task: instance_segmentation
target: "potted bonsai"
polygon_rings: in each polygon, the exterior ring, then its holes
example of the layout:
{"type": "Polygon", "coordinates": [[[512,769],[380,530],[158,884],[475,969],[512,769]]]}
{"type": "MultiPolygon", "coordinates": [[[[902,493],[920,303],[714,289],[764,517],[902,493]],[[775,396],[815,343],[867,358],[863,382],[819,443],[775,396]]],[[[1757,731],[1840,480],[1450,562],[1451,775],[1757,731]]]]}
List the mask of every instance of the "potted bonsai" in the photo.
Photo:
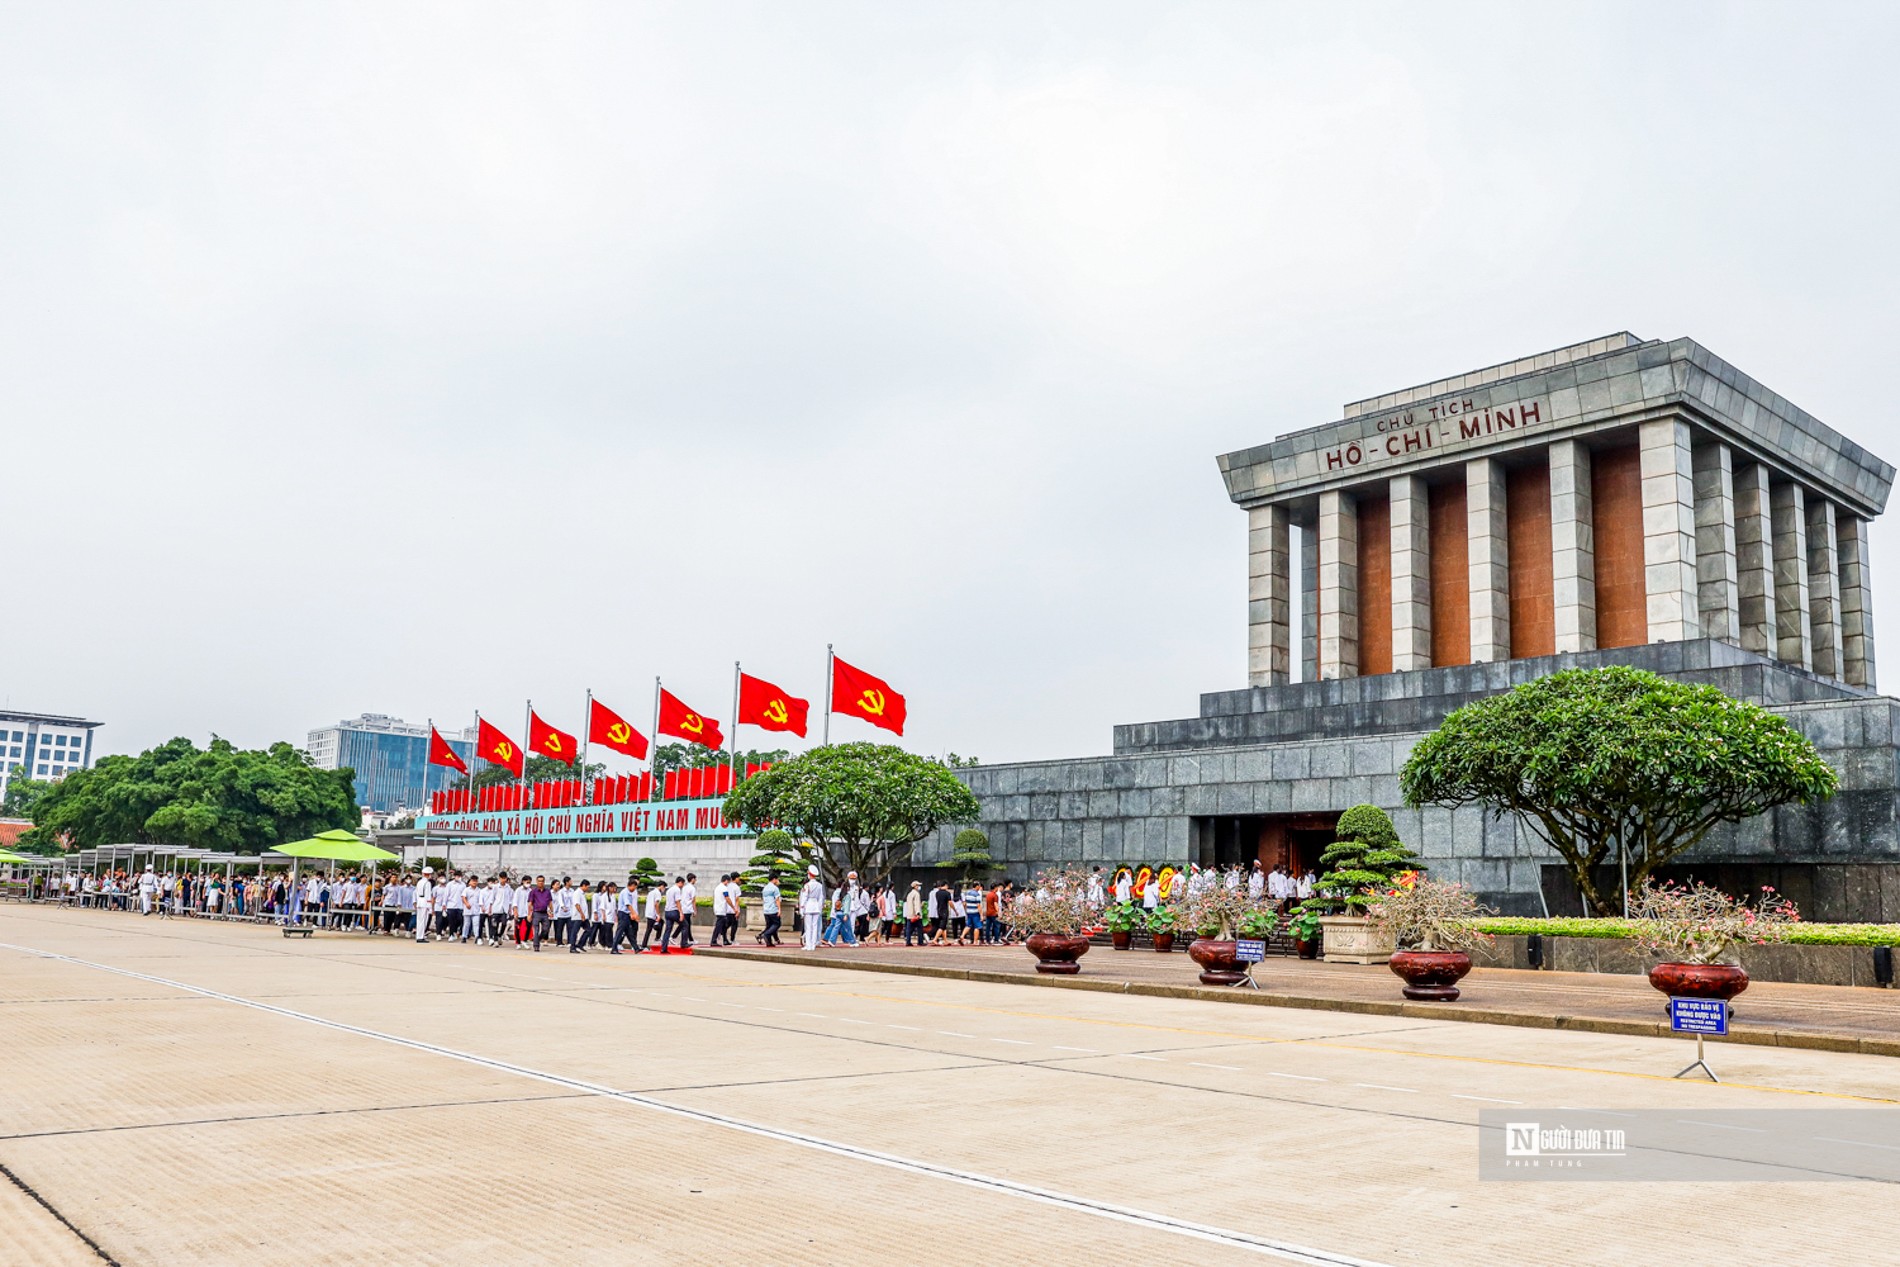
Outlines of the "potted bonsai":
{"type": "Polygon", "coordinates": [[[1317,957],[1320,945],[1321,916],[1309,903],[1302,903],[1292,909],[1287,918],[1286,932],[1293,940],[1297,956],[1302,959],[1313,959],[1317,957]]]}
{"type": "Polygon", "coordinates": [[[1765,885],[1753,906],[1698,881],[1689,885],[1650,881],[1632,898],[1633,940],[1663,959],[1648,970],[1651,986],[1669,996],[1728,1000],[1745,991],[1750,980],[1739,962],[1738,948],[1745,943],[1760,944],[1781,939],[1800,916],[1794,904],[1765,885]]]}
{"type": "Polygon", "coordinates": [[[1079,959],[1089,948],[1089,938],[1081,933],[1089,915],[1086,875],[1079,869],[1041,872],[1033,888],[1019,892],[1011,903],[1006,919],[1013,929],[1026,933],[1025,947],[1037,958],[1036,971],[1046,974],[1073,975],[1079,972],[1079,959]]]}
{"type": "Polygon", "coordinates": [[[1110,903],[1104,914],[1104,922],[1110,933],[1112,948],[1116,950],[1129,950],[1133,931],[1143,926],[1140,909],[1131,901],[1110,903]]]}
{"type": "Polygon", "coordinates": [[[1417,868],[1414,853],[1401,843],[1389,816],[1377,806],[1362,803],[1343,812],[1335,828],[1336,840],[1321,853],[1320,864],[1324,871],[1316,883],[1316,897],[1308,903],[1320,909],[1326,960],[1366,964],[1386,963],[1394,946],[1388,935],[1370,925],[1366,912],[1379,895],[1389,891],[1400,873],[1417,868]]]}
{"type": "Polygon", "coordinates": [[[1278,919],[1263,899],[1250,898],[1244,888],[1230,888],[1218,883],[1202,886],[1189,895],[1182,907],[1182,921],[1199,935],[1188,947],[1189,956],[1202,968],[1199,978],[1203,985],[1233,986],[1247,979],[1237,957],[1237,936],[1268,937],[1278,919]]]}
{"type": "Polygon", "coordinates": [[[1166,953],[1171,951],[1179,921],[1176,910],[1171,904],[1163,903],[1146,916],[1145,924],[1153,939],[1153,948],[1158,952],[1166,953]]]}
{"type": "Polygon", "coordinates": [[[1493,937],[1478,930],[1477,920],[1495,913],[1481,906],[1472,892],[1462,884],[1427,880],[1414,872],[1401,875],[1393,888],[1375,899],[1366,909],[1372,927],[1388,936],[1396,947],[1388,959],[1391,970],[1406,982],[1401,991],[1406,998],[1419,1001],[1454,1001],[1461,995],[1457,984],[1471,969],[1469,949],[1492,944],[1493,937]]]}

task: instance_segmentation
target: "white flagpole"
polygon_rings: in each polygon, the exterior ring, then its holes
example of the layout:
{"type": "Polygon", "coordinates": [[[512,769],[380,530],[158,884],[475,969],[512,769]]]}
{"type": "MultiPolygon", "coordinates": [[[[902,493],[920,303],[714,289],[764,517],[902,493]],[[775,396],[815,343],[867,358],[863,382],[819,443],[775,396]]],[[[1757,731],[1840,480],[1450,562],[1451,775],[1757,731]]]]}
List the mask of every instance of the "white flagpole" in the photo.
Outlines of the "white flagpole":
{"type": "Polygon", "coordinates": [[[829,746],[829,737],[833,700],[834,658],[833,644],[827,644],[827,666],[825,672],[825,707],[822,746],[829,746]]]}
{"type": "Polygon", "coordinates": [[[481,717],[479,709],[475,709],[475,718],[476,737],[472,749],[468,772],[469,812],[474,812],[477,808],[476,803],[477,793],[474,782],[475,771],[474,766],[479,759],[480,733],[480,727],[481,717]]]}
{"type": "Polygon", "coordinates": [[[649,769],[651,780],[649,799],[660,799],[661,787],[661,778],[657,763],[658,733],[660,706],[661,678],[656,674],[652,727],[649,733],[649,769]]]}
{"type": "Polygon", "coordinates": [[[582,805],[588,804],[588,787],[587,764],[588,747],[591,729],[591,707],[592,701],[591,688],[587,688],[583,712],[583,720],[580,736],[580,772],[583,785],[582,794],[582,805]]]}
{"type": "Polygon", "coordinates": [[[429,813],[430,803],[433,763],[431,759],[433,755],[432,750],[435,734],[432,716],[428,720],[429,737],[425,742],[425,761],[423,806],[418,813],[429,813]]]}
{"type": "Polygon", "coordinates": [[[732,730],[728,740],[730,746],[729,761],[732,771],[733,782],[736,788],[738,780],[737,772],[738,768],[737,730],[739,723],[738,719],[741,673],[740,662],[735,659],[734,674],[733,701],[731,720],[732,730]]]}

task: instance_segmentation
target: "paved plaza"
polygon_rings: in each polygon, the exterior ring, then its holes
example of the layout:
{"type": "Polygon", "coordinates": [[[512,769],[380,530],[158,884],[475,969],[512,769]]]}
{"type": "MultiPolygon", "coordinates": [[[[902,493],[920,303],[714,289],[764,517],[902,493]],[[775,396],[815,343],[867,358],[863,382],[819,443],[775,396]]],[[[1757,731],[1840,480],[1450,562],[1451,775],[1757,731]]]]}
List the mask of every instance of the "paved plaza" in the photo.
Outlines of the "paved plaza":
{"type": "Polygon", "coordinates": [[[1712,1048],[1724,1084],[1671,1080],[1685,1058],[1681,1041],[918,977],[716,957],[576,957],[327,934],[289,942],[270,928],[0,905],[0,1030],[8,1040],[8,1087],[0,1103],[0,1263],[853,1263],[887,1259],[1015,1263],[1617,1263],[1759,1257],[1814,1263],[1900,1259],[1891,1185],[1865,1182],[1602,1184],[1480,1182],[1478,1114],[1496,1106],[1708,1113],[1739,1109],[1900,1108],[1900,1064],[1885,1056],[1749,1046],[1712,1048]]]}

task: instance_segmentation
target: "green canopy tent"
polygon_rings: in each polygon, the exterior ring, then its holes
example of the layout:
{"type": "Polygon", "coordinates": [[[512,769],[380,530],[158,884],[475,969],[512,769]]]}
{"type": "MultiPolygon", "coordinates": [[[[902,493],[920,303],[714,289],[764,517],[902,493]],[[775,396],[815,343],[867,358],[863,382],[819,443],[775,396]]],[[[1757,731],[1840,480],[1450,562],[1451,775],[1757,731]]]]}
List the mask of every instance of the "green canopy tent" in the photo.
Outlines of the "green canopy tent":
{"type": "Polygon", "coordinates": [[[0,849],[0,864],[21,864],[30,865],[41,860],[37,856],[24,855],[0,849]]]}
{"type": "Polygon", "coordinates": [[[369,863],[374,867],[384,862],[399,861],[399,855],[380,848],[345,830],[331,829],[310,838],[274,847],[269,854],[291,860],[290,890],[293,895],[284,914],[284,923],[292,923],[292,910],[296,912],[297,922],[301,921],[300,901],[297,897],[298,861],[304,859],[362,863],[369,863]]]}

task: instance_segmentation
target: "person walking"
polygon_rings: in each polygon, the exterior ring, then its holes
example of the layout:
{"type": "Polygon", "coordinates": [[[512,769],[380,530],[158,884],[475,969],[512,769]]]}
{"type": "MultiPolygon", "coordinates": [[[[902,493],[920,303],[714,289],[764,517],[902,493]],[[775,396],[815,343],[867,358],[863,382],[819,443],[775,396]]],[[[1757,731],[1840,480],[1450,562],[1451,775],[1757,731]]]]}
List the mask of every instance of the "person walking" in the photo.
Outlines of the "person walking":
{"type": "Polygon", "coordinates": [[[762,914],[764,921],[763,931],[754,938],[757,943],[764,946],[774,947],[779,945],[779,931],[781,924],[781,891],[775,877],[769,872],[760,893],[762,914]]]}
{"type": "Polygon", "coordinates": [[[532,924],[532,942],[534,952],[538,953],[548,934],[554,903],[554,894],[548,886],[545,876],[537,876],[530,897],[530,905],[532,924]]]}
{"type": "Polygon", "coordinates": [[[924,936],[922,926],[922,917],[924,906],[922,894],[921,881],[913,880],[902,907],[905,928],[904,940],[907,947],[917,944],[924,944],[924,936]]]}
{"type": "Polygon", "coordinates": [[[429,939],[430,927],[434,909],[435,893],[434,872],[432,867],[425,866],[415,888],[415,939],[417,943],[424,943],[429,939]]]}
{"type": "Polygon", "coordinates": [[[713,889],[712,900],[715,920],[709,942],[709,946],[718,946],[722,944],[722,938],[729,941],[728,924],[730,913],[727,886],[730,873],[722,873],[713,889]]]}
{"type": "Polygon", "coordinates": [[[818,948],[824,911],[825,891],[816,866],[809,866],[807,879],[799,894],[799,911],[803,924],[803,948],[809,951],[818,948]]]}
{"type": "Polygon", "coordinates": [[[659,953],[665,954],[671,953],[671,946],[680,924],[680,905],[685,885],[684,877],[675,877],[666,890],[663,905],[663,924],[661,942],[659,953]]]}
{"type": "Polygon", "coordinates": [[[148,916],[152,914],[158,883],[153,867],[148,864],[140,878],[138,885],[141,915],[148,916]]]}
{"type": "Polygon", "coordinates": [[[570,892],[569,953],[584,953],[591,940],[592,932],[591,915],[593,894],[589,882],[583,878],[576,890],[570,892]]]}
{"type": "Polygon", "coordinates": [[[639,948],[643,952],[649,949],[655,937],[662,930],[662,914],[664,906],[665,886],[662,882],[657,881],[648,887],[645,905],[645,929],[639,948]]]}
{"type": "Polygon", "coordinates": [[[696,873],[688,872],[681,887],[679,907],[679,945],[683,950],[690,949],[693,944],[693,921],[696,914],[697,900],[696,873]]]}
{"type": "Polygon", "coordinates": [[[639,894],[631,874],[628,883],[614,894],[615,922],[611,953],[620,954],[623,939],[636,953],[638,949],[639,894]]]}

